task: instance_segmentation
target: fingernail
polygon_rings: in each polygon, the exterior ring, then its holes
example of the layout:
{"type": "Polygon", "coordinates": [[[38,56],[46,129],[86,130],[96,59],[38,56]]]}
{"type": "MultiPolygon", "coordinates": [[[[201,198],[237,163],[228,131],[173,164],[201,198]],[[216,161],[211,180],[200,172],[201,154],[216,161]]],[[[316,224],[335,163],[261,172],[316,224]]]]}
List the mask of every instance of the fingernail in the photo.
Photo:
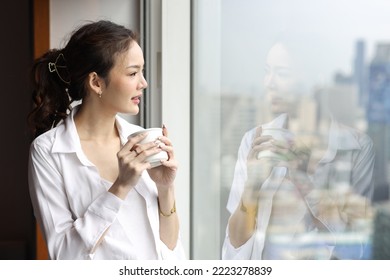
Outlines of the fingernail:
{"type": "Polygon", "coordinates": [[[162,126],[162,134],[165,136],[167,136],[167,129],[164,123],[162,126]]]}

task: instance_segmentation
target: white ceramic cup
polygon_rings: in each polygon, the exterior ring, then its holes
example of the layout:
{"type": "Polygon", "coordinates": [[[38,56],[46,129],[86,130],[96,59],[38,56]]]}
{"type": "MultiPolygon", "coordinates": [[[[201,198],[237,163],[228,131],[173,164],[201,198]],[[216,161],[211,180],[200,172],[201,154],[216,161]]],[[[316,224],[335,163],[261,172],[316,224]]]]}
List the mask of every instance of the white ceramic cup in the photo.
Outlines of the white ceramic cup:
{"type": "MultiPolygon", "coordinates": [[[[263,136],[267,135],[272,136],[272,138],[278,141],[282,142],[286,144],[293,140],[293,135],[289,130],[282,128],[263,128],[262,130],[262,134],[263,136]]],[[[283,158],[279,155],[278,154],[268,150],[258,152],[257,159],[264,158],[270,158],[279,160],[283,160],[283,158]]]]}
{"type": "MultiPolygon", "coordinates": [[[[147,136],[140,142],[139,143],[141,144],[158,141],[158,137],[163,136],[162,129],[163,128],[149,128],[147,129],[141,130],[131,134],[127,137],[129,138],[133,137],[142,133],[147,133],[147,136]]],[[[152,168],[156,167],[161,165],[161,160],[168,160],[168,156],[167,152],[163,151],[159,152],[159,153],[149,156],[146,160],[151,164],[152,168]]]]}

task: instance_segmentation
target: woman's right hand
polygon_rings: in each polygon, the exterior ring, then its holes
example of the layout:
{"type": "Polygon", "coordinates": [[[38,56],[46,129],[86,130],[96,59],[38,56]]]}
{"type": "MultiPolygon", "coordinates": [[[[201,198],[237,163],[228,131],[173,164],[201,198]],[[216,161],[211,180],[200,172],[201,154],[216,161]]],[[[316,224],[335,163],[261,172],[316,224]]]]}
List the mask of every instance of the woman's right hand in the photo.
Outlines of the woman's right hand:
{"type": "Polygon", "coordinates": [[[267,178],[269,177],[273,167],[279,162],[274,159],[265,157],[258,158],[258,154],[262,151],[268,150],[272,148],[271,142],[273,138],[267,135],[262,135],[262,128],[258,127],[255,134],[250,151],[249,151],[246,164],[247,168],[247,179],[245,184],[243,193],[241,197],[241,203],[245,205],[245,208],[250,209],[249,212],[256,212],[261,187],[267,178]]]}
{"type": "Polygon", "coordinates": [[[118,177],[110,191],[116,194],[122,198],[136,185],[141,176],[143,172],[151,167],[150,163],[146,159],[150,156],[158,153],[162,150],[156,142],[151,142],[143,144],[139,144],[147,135],[147,131],[130,138],[117,154],[118,161],[119,171],[118,177]],[[118,193],[118,187],[120,190],[118,193]]]}
{"type": "Polygon", "coordinates": [[[268,150],[273,150],[272,137],[268,135],[262,135],[262,130],[261,126],[256,129],[255,136],[253,140],[252,145],[247,158],[247,187],[254,190],[258,190],[264,182],[269,176],[273,166],[274,166],[278,163],[277,159],[267,158],[258,158],[258,154],[263,151],[268,150]]]}

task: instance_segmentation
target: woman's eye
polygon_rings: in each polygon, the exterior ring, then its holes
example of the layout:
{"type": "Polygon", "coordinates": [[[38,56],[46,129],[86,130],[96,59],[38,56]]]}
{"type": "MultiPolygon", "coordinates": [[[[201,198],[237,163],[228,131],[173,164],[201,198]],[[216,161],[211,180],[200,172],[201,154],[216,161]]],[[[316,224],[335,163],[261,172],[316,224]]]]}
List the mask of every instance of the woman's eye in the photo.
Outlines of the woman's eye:
{"type": "Polygon", "coordinates": [[[136,76],[137,72],[133,72],[128,75],[132,77],[136,76]]]}
{"type": "Polygon", "coordinates": [[[278,76],[282,77],[283,78],[287,78],[291,76],[291,72],[288,70],[280,70],[278,71],[277,72],[278,76]]]}

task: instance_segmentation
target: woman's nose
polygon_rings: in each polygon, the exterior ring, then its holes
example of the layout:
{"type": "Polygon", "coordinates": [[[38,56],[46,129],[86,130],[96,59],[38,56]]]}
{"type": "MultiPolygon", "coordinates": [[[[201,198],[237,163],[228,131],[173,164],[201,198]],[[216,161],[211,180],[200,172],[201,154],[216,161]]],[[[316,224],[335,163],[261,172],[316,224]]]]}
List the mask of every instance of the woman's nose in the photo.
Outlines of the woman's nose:
{"type": "Polygon", "coordinates": [[[271,89],[275,88],[275,78],[274,74],[270,73],[266,75],[264,81],[266,87],[271,89]]]}
{"type": "Polygon", "coordinates": [[[144,76],[142,76],[140,83],[140,89],[144,89],[147,88],[148,84],[144,76]]]}

